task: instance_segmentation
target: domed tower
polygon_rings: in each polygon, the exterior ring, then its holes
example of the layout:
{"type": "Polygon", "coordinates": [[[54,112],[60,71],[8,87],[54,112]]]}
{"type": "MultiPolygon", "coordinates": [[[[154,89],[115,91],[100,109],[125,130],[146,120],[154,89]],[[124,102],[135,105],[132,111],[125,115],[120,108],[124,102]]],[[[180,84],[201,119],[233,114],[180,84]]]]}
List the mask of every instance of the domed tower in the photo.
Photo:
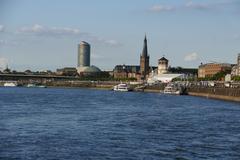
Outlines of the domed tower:
{"type": "Polygon", "coordinates": [[[148,76],[149,70],[149,57],[147,47],[147,39],[145,34],[144,44],[142,53],[140,57],[140,69],[141,79],[144,79],[142,80],[146,79],[147,74],[148,76]]]}
{"type": "Polygon", "coordinates": [[[167,73],[168,69],[168,60],[164,57],[162,57],[162,58],[158,60],[158,74],[162,74],[167,73]]]}
{"type": "Polygon", "coordinates": [[[86,43],[88,42],[82,41],[78,46],[78,67],[90,66],[90,44],[86,43]]]}

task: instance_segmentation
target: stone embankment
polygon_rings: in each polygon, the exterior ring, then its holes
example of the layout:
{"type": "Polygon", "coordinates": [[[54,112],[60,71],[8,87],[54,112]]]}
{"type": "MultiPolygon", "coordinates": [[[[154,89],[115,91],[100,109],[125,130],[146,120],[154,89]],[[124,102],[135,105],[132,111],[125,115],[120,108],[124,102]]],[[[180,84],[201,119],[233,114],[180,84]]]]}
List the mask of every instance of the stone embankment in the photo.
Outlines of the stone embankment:
{"type": "Polygon", "coordinates": [[[202,96],[202,97],[218,99],[231,101],[240,102],[240,88],[226,88],[220,87],[222,88],[212,87],[190,87],[192,88],[188,88],[188,94],[194,96],[202,96]]]}
{"type": "Polygon", "coordinates": [[[113,88],[113,86],[118,84],[118,82],[114,82],[102,81],[101,82],[95,81],[55,81],[51,82],[47,82],[46,85],[49,87],[67,87],[84,88],[96,88],[109,89],[113,88]]]}

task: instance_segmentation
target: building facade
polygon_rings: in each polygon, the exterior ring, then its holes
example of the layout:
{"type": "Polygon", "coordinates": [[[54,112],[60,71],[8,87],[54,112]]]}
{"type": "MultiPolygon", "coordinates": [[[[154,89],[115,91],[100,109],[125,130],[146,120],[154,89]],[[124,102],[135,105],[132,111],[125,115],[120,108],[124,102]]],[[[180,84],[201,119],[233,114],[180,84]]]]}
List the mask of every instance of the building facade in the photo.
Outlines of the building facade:
{"type": "Polygon", "coordinates": [[[205,64],[201,64],[198,69],[198,78],[202,78],[211,77],[215,75],[217,73],[222,71],[225,72],[231,72],[232,66],[231,64],[223,63],[209,63],[205,64]]]}
{"type": "Polygon", "coordinates": [[[238,74],[238,65],[234,65],[232,68],[231,73],[232,76],[237,76],[238,74]]]}
{"type": "Polygon", "coordinates": [[[130,65],[119,65],[115,66],[115,67],[113,71],[113,77],[116,78],[137,78],[135,79],[140,80],[141,76],[140,75],[140,66],[130,65]]]}
{"type": "Polygon", "coordinates": [[[88,42],[82,41],[78,46],[78,67],[81,67],[90,66],[90,44],[86,43],[88,42]]]}
{"type": "Polygon", "coordinates": [[[198,78],[205,78],[205,65],[201,63],[201,64],[198,69],[198,78]]]}
{"type": "Polygon", "coordinates": [[[140,56],[140,69],[141,79],[144,80],[146,79],[148,74],[149,74],[149,68],[150,70],[149,65],[149,57],[147,47],[147,39],[145,34],[143,49],[142,54],[140,56]]]}
{"type": "Polygon", "coordinates": [[[82,41],[78,46],[78,62],[77,71],[80,76],[94,76],[100,75],[98,74],[102,72],[101,71],[98,67],[94,66],[95,65],[90,66],[90,44],[84,41],[82,41]]]}
{"type": "Polygon", "coordinates": [[[238,54],[237,63],[237,76],[240,76],[240,53],[238,54]]]}
{"type": "Polygon", "coordinates": [[[158,74],[163,74],[168,72],[168,60],[164,57],[162,57],[162,58],[158,60],[158,74]]]}
{"type": "Polygon", "coordinates": [[[75,76],[79,73],[77,73],[77,69],[73,67],[64,67],[66,68],[58,69],[56,71],[56,75],[61,76],[75,76]]]}

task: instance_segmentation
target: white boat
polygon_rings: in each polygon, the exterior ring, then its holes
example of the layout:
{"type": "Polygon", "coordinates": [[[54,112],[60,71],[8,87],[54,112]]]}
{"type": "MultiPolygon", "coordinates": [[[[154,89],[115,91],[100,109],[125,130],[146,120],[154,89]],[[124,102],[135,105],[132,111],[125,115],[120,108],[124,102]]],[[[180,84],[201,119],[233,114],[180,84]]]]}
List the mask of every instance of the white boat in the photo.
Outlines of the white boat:
{"type": "Polygon", "coordinates": [[[116,91],[120,91],[125,92],[130,91],[130,89],[128,85],[124,83],[120,83],[122,84],[117,84],[119,85],[114,86],[113,90],[116,91]]]}
{"type": "Polygon", "coordinates": [[[17,85],[17,83],[15,82],[6,82],[5,84],[4,82],[4,87],[16,87],[17,85]]]}
{"type": "Polygon", "coordinates": [[[169,85],[165,87],[163,93],[166,94],[170,94],[181,95],[182,93],[182,89],[177,87],[178,86],[171,85],[169,85]]]}
{"type": "Polygon", "coordinates": [[[26,87],[31,88],[46,88],[46,86],[42,85],[31,84],[27,84],[26,87]]]}
{"type": "Polygon", "coordinates": [[[32,87],[36,87],[36,85],[34,84],[27,84],[27,86],[25,87],[31,88],[32,87]]]}

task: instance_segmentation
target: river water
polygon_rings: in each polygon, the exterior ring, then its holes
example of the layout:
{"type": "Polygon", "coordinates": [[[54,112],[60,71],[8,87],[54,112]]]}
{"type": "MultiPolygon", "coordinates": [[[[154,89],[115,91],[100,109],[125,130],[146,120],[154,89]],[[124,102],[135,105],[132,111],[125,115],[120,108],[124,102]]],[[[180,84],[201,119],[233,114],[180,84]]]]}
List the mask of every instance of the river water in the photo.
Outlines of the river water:
{"type": "Polygon", "coordinates": [[[40,88],[0,88],[0,159],[7,160],[71,160],[92,159],[96,160],[107,159],[147,159],[184,159],[240,159],[240,104],[238,103],[207,99],[198,97],[164,95],[156,93],[117,92],[88,89],[62,89],[40,88]]]}

